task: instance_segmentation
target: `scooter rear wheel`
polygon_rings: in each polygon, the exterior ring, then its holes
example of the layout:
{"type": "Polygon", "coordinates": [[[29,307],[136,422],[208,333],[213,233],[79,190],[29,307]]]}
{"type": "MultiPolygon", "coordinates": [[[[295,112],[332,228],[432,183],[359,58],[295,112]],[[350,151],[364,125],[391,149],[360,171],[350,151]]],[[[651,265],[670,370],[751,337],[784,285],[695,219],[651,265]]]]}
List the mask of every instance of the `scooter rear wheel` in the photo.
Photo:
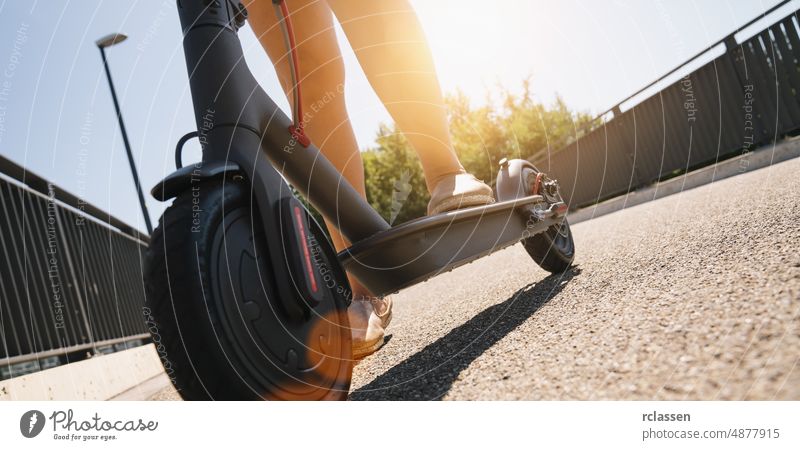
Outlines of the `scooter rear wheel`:
{"type": "Polygon", "coordinates": [[[341,400],[347,397],[352,372],[351,339],[347,316],[349,286],[332,248],[314,219],[309,220],[309,232],[319,247],[314,257],[327,266],[325,287],[322,299],[301,319],[289,319],[276,295],[276,284],[259,216],[250,205],[249,186],[229,181],[200,184],[178,197],[165,212],[152,236],[146,260],[145,277],[146,295],[145,318],[165,369],[179,393],[185,400],[341,400]]]}
{"type": "Polygon", "coordinates": [[[552,226],[542,233],[523,239],[522,243],[525,249],[532,259],[543,269],[552,273],[560,273],[566,271],[572,264],[575,252],[575,248],[570,228],[566,218],[564,218],[560,224],[552,226]]]}
{"type": "MultiPolygon", "coordinates": [[[[566,217],[562,217],[561,222],[548,228],[545,232],[525,238],[521,241],[525,249],[532,259],[543,269],[552,273],[562,273],[571,267],[575,254],[575,247],[572,234],[566,217]]],[[[523,169],[522,174],[527,186],[532,187],[539,172],[531,165],[523,169]]],[[[556,198],[549,199],[553,201],[562,201],[559,193],[556,198]]]]}

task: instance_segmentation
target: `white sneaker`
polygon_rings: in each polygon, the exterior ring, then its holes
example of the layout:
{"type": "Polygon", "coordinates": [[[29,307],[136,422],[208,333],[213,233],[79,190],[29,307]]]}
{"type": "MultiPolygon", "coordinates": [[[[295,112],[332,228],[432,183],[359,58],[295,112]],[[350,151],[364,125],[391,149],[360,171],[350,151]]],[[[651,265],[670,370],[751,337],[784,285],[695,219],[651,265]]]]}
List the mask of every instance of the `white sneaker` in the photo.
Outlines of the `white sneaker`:
{"type": "Polygon", "coordinates": [[[392,302],[390,297],[378,298],[363,297],[359,299],[354,299],[348,309],[348,314],[352,335],[352,350],[354,359],[360,359],[373,353],[382,347],[384,343],[385,331],[392,319],[392,302]]]}
{"type": "Polygon", "coordinates": [[[490,204],[495,201],[491,187],[479,180],[469,173],[464,172],[450,175],[445,177],[438,182],[432,191],[427,213],[429,216],[448,211],[474,206],[490,204]]]}

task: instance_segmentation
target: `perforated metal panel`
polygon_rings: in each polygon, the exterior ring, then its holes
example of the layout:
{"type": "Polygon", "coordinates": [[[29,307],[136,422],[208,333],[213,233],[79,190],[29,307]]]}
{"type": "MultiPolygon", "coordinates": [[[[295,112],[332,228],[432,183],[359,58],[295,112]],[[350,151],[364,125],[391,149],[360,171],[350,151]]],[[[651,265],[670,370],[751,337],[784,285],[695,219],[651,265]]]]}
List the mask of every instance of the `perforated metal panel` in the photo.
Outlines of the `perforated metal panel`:
{"type": "Polygon", "coordinates": [[[620,103],[609,110],[615,112],[614,118],[590,131],[572,143],[532,161],[536,165],[558,179],[571,208],[586,206],[652,183],[675,174],[714,163],[718,160],[744,153],[800,129],[800,26],[796,12],[785,17],[740,44],[731,35],[708,48],[726,44],[726,52],[626,111],[620,113],[620,103]]]}
{"type": "Polygon", "coordinates": [[[82,350],[89,351],[130,340],[147,338],[142,309],[144,301],[142,266],[147,237],[141,235],[115,218],[82,201],[4,158],[0,158],[0,167],[5,175],[0,178],[0,362],[5,365],[63,355],[82,350]]]}

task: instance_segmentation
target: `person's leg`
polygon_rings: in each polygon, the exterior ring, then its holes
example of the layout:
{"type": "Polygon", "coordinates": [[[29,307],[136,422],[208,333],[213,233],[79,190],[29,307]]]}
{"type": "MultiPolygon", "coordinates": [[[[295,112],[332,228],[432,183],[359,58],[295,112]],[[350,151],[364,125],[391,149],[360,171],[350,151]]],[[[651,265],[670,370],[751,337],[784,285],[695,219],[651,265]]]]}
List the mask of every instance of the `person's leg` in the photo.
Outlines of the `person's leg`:
{"type": "MultiPolygon", "coordinates": [[[[307,119],[304,123],[306,133],[351,185],[364,197],[365,193],[363,165],[355,136],[348,118],[343,92],[344,67],[334,31],[331,12],[325,1],[313,0],[288,1],[296,40],[303,97],[303,106],[307,119]],[[321,107],[313,106],[324,99],[326,103],[321,107]]],[[[249,23],[273,63],[282,86],[291,104],[292,88],[290,70],[290,60],[283,34],[271,0],[257,0],[247,5],[249,23]]],[[[336,227],[335,220],[325,219],[336,250],[345,249],[349,244],[336,227]]],[[[368,294],[356,279],[350,278],[354,295],[368,294]]]]}
{"type": "MultiPolygon", "coordinates": [[[[300,77],[302,87],[305,131],[309,137],[355,189],[365,198],[364,173],[362,160],[346,109],[344,95],[344,67],[333,27],[333,17],[328,4],[320,0],[290,0],[286,3],[290,11],[297,47],[300,77]]],[[[353,303],[348,311],[354,338],[353,355],[359,358],[378,349],[383,342],[384,330],[391,318],[391,301],[387,299],[373,299],[370,292],[353,277],[348,275],[353,293],[353,303]]],[[[250,25],[273,63],[282,86],[291,103],[293,89],[286,43],[271,0],[256,0],[247,4],[250,25]]],[[[349,244],[336,227],[335,219],[325,217],[336,250],[345,249],[349,244]]]]}
{"type": "Polygon", "coordinates": [[[400,129],[417,152],[421,160],[429,193],[443,176],[464,171],[454,151],[450,136],[446,110],[430,50],[416,14],[407,0],[326,0],[341,24],[371,85],[400,129]]]}

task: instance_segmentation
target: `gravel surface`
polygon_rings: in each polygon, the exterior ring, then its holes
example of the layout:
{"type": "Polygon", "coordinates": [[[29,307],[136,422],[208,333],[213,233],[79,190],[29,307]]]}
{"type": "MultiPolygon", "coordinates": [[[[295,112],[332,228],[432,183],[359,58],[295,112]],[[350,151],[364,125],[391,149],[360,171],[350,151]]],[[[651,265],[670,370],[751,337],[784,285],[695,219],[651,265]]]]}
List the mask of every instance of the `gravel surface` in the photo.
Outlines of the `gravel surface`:
{"type": "Polygon", "coordinates": [[[800,399],[800,159],[795,159],[578,224],[573,227],[577,250],[576,267],[566,274],[550,276],[531,261],[520,244],[396,294],[391,336],[385,347],[356,366],[350,399],[709,399],[800,399]]]}
{"type": "MultiPolygon", "coordinates": [[[[800,399],[800,159],[795,159],[574,225],[577,264],[569,273],[549,276],[531,261],[520,244],[396,294],[390,338],[384,348],[355,367],[351,399],[446,399],[451,400],[566,399],[723,399],[800,399]]],[[[170,386],[152,398],[161,400],[180,399],[170,386]]]]}

